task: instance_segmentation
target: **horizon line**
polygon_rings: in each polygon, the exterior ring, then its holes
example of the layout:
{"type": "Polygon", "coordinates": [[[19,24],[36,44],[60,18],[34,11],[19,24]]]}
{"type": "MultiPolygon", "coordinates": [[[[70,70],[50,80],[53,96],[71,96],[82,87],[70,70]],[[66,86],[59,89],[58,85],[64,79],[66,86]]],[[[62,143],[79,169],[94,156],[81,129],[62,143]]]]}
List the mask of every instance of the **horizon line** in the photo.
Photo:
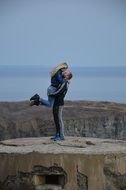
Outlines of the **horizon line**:
{"type": "MultiPolygon", "coordinates": [[[[75,68],[83,68],[81,67],[86,68],[99,68],[97,67],[102,68],[109,68],[107,67],[112,68],[122,68],[120,67],[124,68],[125,67],[126,69],[126,66],[122,65],[118,65],[114,66],[112,65],[108,65],[104,66],[106,65],[100,66],[97,65],[93,66],[88,66],[78,65],[80,66],[75,65],[71,65],[68,67],[72,68],[70,67],[75,68]]],[[[16,67],[24,66],[28,67],[33,66],[37,66],[35,67],[39,66],[47,68],[52,67],[54,67],[52,65],[48,65],[34,64],[29,65],[31,64],[18,64],[20,65],[14,64],[0,64],[0,66],[4,67],[8,66],[12,67],[10,66],[18,66],[16,67]]]]}

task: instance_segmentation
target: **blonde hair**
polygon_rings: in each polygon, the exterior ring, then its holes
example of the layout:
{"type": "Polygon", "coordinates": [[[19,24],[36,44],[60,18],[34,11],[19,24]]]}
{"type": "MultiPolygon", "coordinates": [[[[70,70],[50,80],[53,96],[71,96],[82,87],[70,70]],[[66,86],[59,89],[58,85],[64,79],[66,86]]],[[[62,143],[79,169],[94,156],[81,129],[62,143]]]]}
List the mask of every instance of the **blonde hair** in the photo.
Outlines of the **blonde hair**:
{"type": "Polygon", "coordinates": [[[68,67],[67,63],[66,62],[62,62],[64,63],[59,64],[53,68],[50,72],[50,76],[53,77],[57,72],[58,71],[61,69],[67,69],[68,67]]]}

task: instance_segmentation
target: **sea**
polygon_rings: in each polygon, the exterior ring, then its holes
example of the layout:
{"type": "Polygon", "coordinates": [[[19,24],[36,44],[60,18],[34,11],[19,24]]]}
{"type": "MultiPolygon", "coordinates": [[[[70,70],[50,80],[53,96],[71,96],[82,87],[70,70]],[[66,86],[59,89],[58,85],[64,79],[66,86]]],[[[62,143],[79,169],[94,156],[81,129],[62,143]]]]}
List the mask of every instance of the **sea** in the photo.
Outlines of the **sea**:
{"type": "MultiPolygon", "coordinates": [[[[70,83],[68,92],[65,98],[66,100],[70,100],[75,101],[75,100],[96,101],[114,102],[121,103],[126,103],[126,90],[125,86],[126,82],[126,67],[111,67],[72,67],[68,69],[73,73],[73,77],[70,83]]],[[[0,101],[3,102],[7,101],[11,102],[29,100],[30,97],[37,93],[43,98],[47,99],[47,88],[50,84],[50,77],[49,73],[52,68],[40,65],[0,65],[0,101]]]]}

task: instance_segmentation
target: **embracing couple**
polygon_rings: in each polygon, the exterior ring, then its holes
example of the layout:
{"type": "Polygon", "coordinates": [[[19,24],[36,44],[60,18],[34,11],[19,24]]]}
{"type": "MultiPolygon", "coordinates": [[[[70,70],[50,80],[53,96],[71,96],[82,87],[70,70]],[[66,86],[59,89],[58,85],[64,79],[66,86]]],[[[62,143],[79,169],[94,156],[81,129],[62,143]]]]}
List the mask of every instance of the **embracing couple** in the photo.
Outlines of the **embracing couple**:
{"type": "Polygon", "coordinates": [[[56,129],[56,134],[50,139],[56,141],[65,140],[64,135],[64,125],[62,117],[63,108],[64,104],[64,98],[67,92],[69,86],[69,82],[72,77],[72,73],[68,70],[68,66],[67,63],[62,63],[54,67],[50,73],[51,79],[51,83],[49,87],[47,88],[47,92],[48,100],[46,100],[42,98],[37,94],[30,98],[30,106],[37,105],[35,106],[42,105],[47,106],[53,109],[53,116],[56,129]]]}

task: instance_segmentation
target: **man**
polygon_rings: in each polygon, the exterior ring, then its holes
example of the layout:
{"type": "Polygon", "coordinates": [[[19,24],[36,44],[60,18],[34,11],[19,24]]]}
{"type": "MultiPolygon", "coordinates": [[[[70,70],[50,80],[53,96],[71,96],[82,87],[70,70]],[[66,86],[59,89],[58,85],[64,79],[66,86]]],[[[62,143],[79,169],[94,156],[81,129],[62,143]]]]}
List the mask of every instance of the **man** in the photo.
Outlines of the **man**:
{"type": "Polygon", "coordinates": [[[64,104],[64,99],[68,89],[69,83],[69,81],[72,77],[72,73],[70,71],[66,70],[63,74],[64,74],[64,81],[57,91],[49,95],[54,96],[55,101],[54,99],[53,112],[53,116],[56,129],[56,134],[55,136],[50,139],[56,141],[60,140],[64,140],[64,125],[62,117],[63,108],[64,104]]]}
{"type": "MultiPolygon", "coordinates": [[[[63,73],[63,77],[64,76],[62,84],[58,87],[56,91],[51,91],[49,95],[50,96],[54,98],[53,109],[53,116],[56,129],[56,133],[54,137],[53,137],[50,139],[56,141],[60,140],[64,140],[64,126],[62,118],[62,115],[64,103],[64,99],[68,89],[69,84],[69,80],[72,78],[72,74],[69,70],[65,70],[63,73]]],[[[35,95],[30,99],[32,103],[32,105],[44,105],[49,106],[45,104],[41,104],[41,99],[37,93],[36,95],[35,95]]]]}

